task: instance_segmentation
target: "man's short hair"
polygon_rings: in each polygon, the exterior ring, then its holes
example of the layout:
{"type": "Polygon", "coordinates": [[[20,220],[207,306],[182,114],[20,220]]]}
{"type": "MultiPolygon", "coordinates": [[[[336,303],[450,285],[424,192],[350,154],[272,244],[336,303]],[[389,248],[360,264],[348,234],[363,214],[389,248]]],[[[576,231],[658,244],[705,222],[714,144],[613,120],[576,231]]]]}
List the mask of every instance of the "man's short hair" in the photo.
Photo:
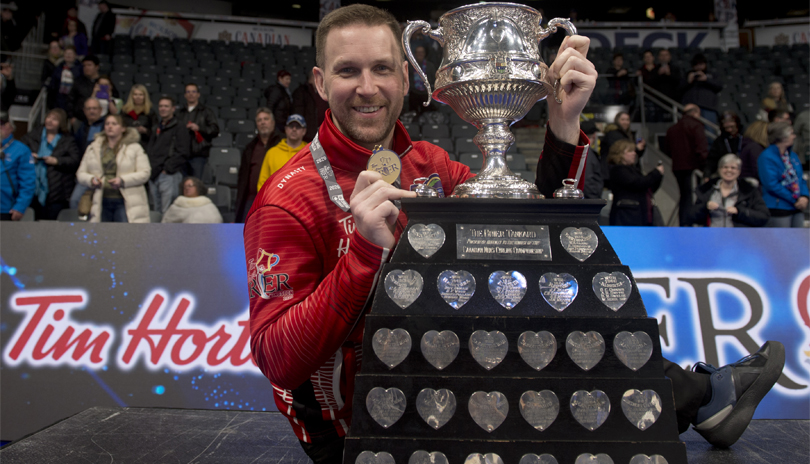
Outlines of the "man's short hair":
{"type": "Polygon", "coordinates": [[[100,102],[96,97],[90,97],[85,100],[84,107],[88,106],[87,105],[87,103],[94,101],[101,107],[100,102]]]}
{"type": "Polygon", "coordinates": [[[788,135],[792,130],[792,123],[785,121],[780,122],[770,123],[768,126],[768,144],[775,144],[783,141],[787,139],[789,135],[788,135]]]}
{"type": "Polygon", "coordinates": [[[199,92],[199,85],[194,82],[188,82],[184,84],[184,90],[188,88],[186,87],[193,86],[194,86],[197,91],[199,92]]]}
{"type": "Polygon", "coordinates": [[[773,123],[775,119],[776,119],[785,115],[789,115],[789,111],[782,109],[773,109],[768,112],[768,121],[769,123],[773,123]]]}
{"type": "Polygon", "coordinates": [[[97,66],[99,66],[100,62],[98,57],[94,55],[87,55],[82,59],[82,63],[89,61],[93,63],[97,66]]]}
{"type": "Polygon", "coordinates": [[[402,33],[399,23],[390,12],[368,5],[354,4],[336,9],[324,17],[316,31],[316,65],[322,69],[326,62],[324,57],[326,42],[326,38],[331,30],[342,28],[352,25],[361,24],[369,27],[380,26],[387,26],[391,30],[400,51],[400,56],[404,58],[400,37],[402,33]]]}
{"type": "Polygon", "coordinates": [[[158,102],[158,103],[163,100],[168,100],[173,107],[177,105],[176,104],[175,98],[169,95],[163,95],[159,97],[158,102]]]}
{"type": "Polygon", "coordinates": [[[264,113],[268,114],[271,118],[271,119],[275,120],[272,110],[266,107],[260,107],[256,110],[254,118],[258,116],[259,114],[264,113]]]}
{"type": "Polygon", "coordinates": [[[76,49],[74,45],[68,45],[64,47],[63,52],[63,53],[69,50],[71,50],[75,53],[76,53],[76,49]]]}

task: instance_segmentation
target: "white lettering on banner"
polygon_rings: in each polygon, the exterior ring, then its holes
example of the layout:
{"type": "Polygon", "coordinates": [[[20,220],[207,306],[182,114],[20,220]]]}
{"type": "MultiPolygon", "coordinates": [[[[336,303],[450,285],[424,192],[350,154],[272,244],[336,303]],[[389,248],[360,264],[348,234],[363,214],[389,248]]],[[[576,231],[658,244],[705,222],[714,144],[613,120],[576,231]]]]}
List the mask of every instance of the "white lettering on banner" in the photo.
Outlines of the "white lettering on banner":
{"type": "Polygon", "coordinates": [[[680,48],[695,47],[703,48],[710,47],[718,47],[722,46],[719,29],[688,29],[684,30],[640,29],[635,30],[629,29],[590,29],[579,26],[578,33],[591,39],[590,47],[604,47],[608,48],[632,46],[638,46],[642,50],[655,47],[676,47],[680,48]]]}
{"type": "Polygon", "coordinates": [[[304,166],[301,166],[291,171],[282,178],[281,181],[277,184],[277,188],[282,189],[284,186],[293,176],[306,170],[304,166]]]}
{"type": "Polygon", "coordinates": [[[313,29],[267,26],[245,23],[213,22],[195,22],[194,38],[213,40],[235,41],[245,43],[257,43],[265,45],[272,44],[286,46],[311,46],[313,29]]]}
{"type": "Polygon", "coordinates": [[[108,352],[114,338],[114,334],[111,328],[99,325],[80,323],[71,319],[71,311],[83,309],[88,301],[87,294],[82,290],[42,290],[20,292],[13,295],[10,301],[12,310],[28,313],[6,346],[6,351],[3,356],[6,363],[11,366],[27,363],[32,366],[53,366],[66,365],[75,367],[82,366],[95,369],[106,365],[108,352]]]}

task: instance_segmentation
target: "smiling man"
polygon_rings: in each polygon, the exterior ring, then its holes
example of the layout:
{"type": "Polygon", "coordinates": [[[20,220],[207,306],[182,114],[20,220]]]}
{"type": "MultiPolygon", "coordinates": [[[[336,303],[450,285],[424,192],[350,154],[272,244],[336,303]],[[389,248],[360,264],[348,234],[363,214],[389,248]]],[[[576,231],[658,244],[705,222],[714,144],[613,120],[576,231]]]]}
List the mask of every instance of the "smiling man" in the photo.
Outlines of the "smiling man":
{"type": "MultiPolygon", "coordinates": [[[[416,196],[410,189],[418,178],[433,177],[441,195],[473,176],[467,166],[451,160],[445,150],[426,142],[413,142],[398,119],[409,87],[407,65],[401,47],[399,24],[391,14],[367,5],[357,4],[337,9],[325,17],[316,32],[317,64],[314,70],[316,88],[331,107],[314,140],[268,179],[248,213],[244,233],[250,307],[251,352],[256,363],[272,384],[276,405],[288,418],[305,451],[315,463],[342,463],[344,438],[350,426],[355,375],[360,367],[364,319],[381,266],[387,261],[408,220],[392,201],[416,196]],[[394,152],[400,159],[399,176],[388,184],[379,173],[366,170],[373,152],[378,146],[394,152]]],[[[590,40],[574,35],[564,40],[549,73],[560,80],[559,103],[549,101],[550,118],[543,152],[538,167],[538,188],[549,198],[568,174],[582,169],[588,152],[588,140],[579,128],[579,116],[594,89],[597,73],[586,57],[590,40]]],[[[709,376],[680,371],[695,380],[697,391],[687,397],[700,403],[709,384],[709,376]]]]}

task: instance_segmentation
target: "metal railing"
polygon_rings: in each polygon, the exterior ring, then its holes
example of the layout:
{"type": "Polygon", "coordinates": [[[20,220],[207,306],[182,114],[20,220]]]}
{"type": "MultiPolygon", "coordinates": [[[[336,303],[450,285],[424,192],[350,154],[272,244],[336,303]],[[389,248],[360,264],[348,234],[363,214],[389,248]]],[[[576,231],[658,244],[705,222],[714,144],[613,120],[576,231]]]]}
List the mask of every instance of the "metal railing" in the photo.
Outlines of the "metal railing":
{"type": "MultiPolygon", "coordinates": [[[[674,124],[678,121],[683,113],[684,105],[674,100],[643,82],[642,76],[638,76],[638,90],[637,95],[639,107],[641,112],[641,119],[642,125],[646,126],[646,114],[645,101],[649,101],[661,108],[671,116],[671,120],[674,124]]],[[[715,137],[719,136],[721,132],[720,126],[702,117],[698,116],[696,118],[706,127],[705,131],[708,136],[715,137]]]]}
{"type": "Polygon", "coordinates": [[[29,128],[35,125],[44,123],[45,117],[47,110],[47,94],[48,96],[47,88],[42,87],[29,112],[28,117],[29,128]]]}

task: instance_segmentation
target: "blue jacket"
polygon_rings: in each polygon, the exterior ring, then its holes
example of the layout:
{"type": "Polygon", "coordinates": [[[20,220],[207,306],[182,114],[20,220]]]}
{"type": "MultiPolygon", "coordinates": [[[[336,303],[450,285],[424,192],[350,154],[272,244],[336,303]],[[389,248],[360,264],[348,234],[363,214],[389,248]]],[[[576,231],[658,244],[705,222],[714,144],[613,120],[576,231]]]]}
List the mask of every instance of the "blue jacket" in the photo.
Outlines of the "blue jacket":
{"type": "Polygon", "coordinates": [[[35,190],[35,164],[30,149],[20,141],[12,140],[13,135],[2,141],[2,147],[11,141],[10,145],[4,149],[4,156],[0,163],[0,213],[6,214],[13,210],[24,213],[32,200],[35,190]],[[9,180],[13,183],[13,188],[9,180]]]}
{"type": "MultiPolygon", "coordinates": [[[[798,199],[793,197],[792,192],[781,183],[782,176],[786,169],[776,145],[770,145],[760,154],[757,160],[758,170],[765,203],[769,209],[788,210],[795,210],[794,205],[798,199]]],[[[802,167],[797,154],[790,150],[790,160],[798,176],[799,195],[810,198],[807,182],[802,178],[802,167]]]]}

